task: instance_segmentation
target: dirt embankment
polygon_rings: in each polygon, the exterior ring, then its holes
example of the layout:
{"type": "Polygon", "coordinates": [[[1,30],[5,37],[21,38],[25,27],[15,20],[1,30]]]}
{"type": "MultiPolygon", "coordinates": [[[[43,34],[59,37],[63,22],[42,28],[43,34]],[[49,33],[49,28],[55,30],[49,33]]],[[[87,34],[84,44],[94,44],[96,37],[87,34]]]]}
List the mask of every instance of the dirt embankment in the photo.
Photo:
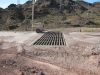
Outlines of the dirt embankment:
{"type": "Polygon", "coordinates": [[[2,42],[0,44],[0,75],[98,75],[100,74],[99,69],[100,71],[100,47],[98,46],[94,46],[87,43],[79,42],[74,43],[74,45],[67,47],[39,47],[27,46],[23,45],[23,46],[19,44],[20,45],[16,45],[15,43],[8,43],[11,44],[10,47],[5,48],[2,46],[6,46],[4,44],[9,44],[2,42]],[[12,44],[14,44],[13,46],[12,44]]]}

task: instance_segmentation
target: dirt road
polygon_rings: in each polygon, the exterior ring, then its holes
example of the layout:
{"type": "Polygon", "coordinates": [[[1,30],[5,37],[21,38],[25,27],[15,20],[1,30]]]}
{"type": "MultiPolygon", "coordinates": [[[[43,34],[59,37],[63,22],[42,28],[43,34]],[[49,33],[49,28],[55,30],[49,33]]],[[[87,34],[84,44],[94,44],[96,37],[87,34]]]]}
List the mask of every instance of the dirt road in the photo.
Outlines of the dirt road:
{"type": "MultiPolygon", "coordinates": [[[[37,39],[37,37],[41,36],[43,34],[36,35],[38,34],[31,35],[27,33],[28,34],[24,36],[30,35],[31,36],[26,38],[22,43],[18,43],[13,37],[14,37],[16,36],[9,35],[11,36],[6,36],[5,38],[1,38],[5,36],[1,36],[0,38],[2,39],[0,42],[0,75],[100,75],[100,47],[99,42],[100,41],[96,42],[93,41],[97,41],[100,37],[95,35],[99,35],[99,33],[82,33],[76,32],[74,33],[63,33],[66,41],[69,44],[66,46],[38,46],[28,45],[30,44],[37,39]],[[9,41],[5,41],[5,39],[12,39],[12,37],[14,41],[11,40],[11,42],[9,41]],[[93,40],[89,40],[92,38],[97,38],[93,40]],[[93,36],[94,35],[96,36],[93,36]]],[[[18,32],[17,34],[19,34],[18,32]]],[[[17,35],[16,37],[17,38],[17,35]]]]}

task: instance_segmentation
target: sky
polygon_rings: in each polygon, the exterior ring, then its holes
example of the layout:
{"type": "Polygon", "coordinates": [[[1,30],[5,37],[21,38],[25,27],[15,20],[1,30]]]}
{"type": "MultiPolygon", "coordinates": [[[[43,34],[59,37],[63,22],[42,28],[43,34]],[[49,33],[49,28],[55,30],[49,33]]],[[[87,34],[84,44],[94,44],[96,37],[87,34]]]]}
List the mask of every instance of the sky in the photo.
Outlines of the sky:
{"type": "MultiPolygon", "coordinates": [[[[6,8],[11,4],[15,4],[19,3],[22,4],[26,2],[27,1],[29,0],[18,0],[20,1],[16,0],[0,0],[0,7],[5,8],[6,8]]],[[[100,0],[83,0],[90,3],[92,3],[98,1],[100,1],[100,0]]]]}

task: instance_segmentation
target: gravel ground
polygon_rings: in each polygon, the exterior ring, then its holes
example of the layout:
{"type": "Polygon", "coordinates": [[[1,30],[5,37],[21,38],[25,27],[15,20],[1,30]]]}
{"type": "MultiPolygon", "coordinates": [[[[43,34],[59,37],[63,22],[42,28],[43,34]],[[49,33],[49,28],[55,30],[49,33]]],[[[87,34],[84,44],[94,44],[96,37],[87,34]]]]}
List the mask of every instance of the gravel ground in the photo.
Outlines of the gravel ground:
{"type": "Polygon", "coordinates": [[[16,32],[14,35],[14,32],[10,32],[6,33],[4,32],[0,32],[2,35],[0,33],[0,40],[1,38],[0,45],[0,75],[100,75],[100,42],[97,40],[100,38],[99,33],[87,33],[77,32],[69,33],[63,32],[65,39],[68,44],[67,46],[34,46],[30,45],[31,43],[40,37],[43,33],[41,34],[32,33],[28,32],[16,32]],[[18,38],[16,41],[17,36],[18,37],[20,36],[21,39],[20,40],[24,37],[27,38],[22,41],[23,42],[18,42],[18,38]],[[11,40],[11,41],[7,41],[7,39],[11,40]],[[12,39],[15,40],[13,42],[12,39]],[[14,39],[13,37],[14,37],[16,38],[14,39]],[[4,35],[2,34],[5,33],[4,35]],[[13,35],[11,34],[13,33],[13,35]],[[6,35],[7,34],[9,35],[6,35]],[[17,34],[19,35],[16,35],[17,34]]]}
{"type": "Polygon", "coordinates": [[[3,40],[3,38],[5,42],[11,42],[22,43],[26,40],[27,40],[31,37],[35,35],[37,35],[37,33],[35,32],[12,32],[8,31],[10,32],[2,31],[0,33],[0,40],[3,40]]]}

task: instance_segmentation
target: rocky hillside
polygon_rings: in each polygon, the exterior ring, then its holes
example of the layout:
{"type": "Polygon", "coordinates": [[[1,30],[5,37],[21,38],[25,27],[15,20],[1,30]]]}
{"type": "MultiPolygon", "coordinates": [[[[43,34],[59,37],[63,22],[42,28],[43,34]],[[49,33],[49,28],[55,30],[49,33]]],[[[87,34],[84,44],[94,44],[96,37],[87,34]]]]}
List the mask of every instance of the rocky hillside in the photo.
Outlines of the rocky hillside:
{"type": "MultiPolygon", "coordinates": [[[[43,22],[45,24],[45,28],[50,28],[52,26],[53,28],[62,27],[80,26],[99,26],[100,24],[100,15],[99,11],[100,13],[99,7],[100,9],[100,2],[97,2],[92,4],[85,2],[81,0],[82,1],[76,1],[78,2],[71,0],[62,0],[60,3],[59,0],[38,0],[35,4],[35,14],[34,18],[35,18],[34,22],[43,22]],[[88,9],[89,7],[89,11],[88,9]]],[[[32,10],[31,11],[32,7],[31,4],[32,2],[30,1],[28,1],[22,5],[11,4],[5,9],[0,8],[0,30],[29,30],[31,27],[31,17],[32,19],[31,15],[33,14],[31,14],[32,10]]]]}

